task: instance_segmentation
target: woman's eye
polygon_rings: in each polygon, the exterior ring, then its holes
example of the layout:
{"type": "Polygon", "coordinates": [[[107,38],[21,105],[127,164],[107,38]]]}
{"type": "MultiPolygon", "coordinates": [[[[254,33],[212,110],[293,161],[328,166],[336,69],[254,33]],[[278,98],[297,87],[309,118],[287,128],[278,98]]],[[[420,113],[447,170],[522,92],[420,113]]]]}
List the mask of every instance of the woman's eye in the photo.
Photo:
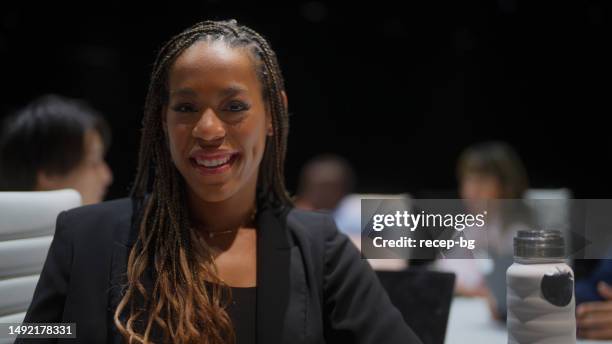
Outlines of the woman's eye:
{"type": "Polygon", "coordinates": [[[226,110],[232,112],[238,112],[248,110],[248,105],[242,102],[236,101],[232,101],[226,106],[226,110]]]}
{"type": "Polygon", "coordinates": [[[194,106],[190,104],[178,104],[173,107],[173,110],[177,112],[181,112],[186,113],[191,112],[195,112],[196,110],[194,106]]]}

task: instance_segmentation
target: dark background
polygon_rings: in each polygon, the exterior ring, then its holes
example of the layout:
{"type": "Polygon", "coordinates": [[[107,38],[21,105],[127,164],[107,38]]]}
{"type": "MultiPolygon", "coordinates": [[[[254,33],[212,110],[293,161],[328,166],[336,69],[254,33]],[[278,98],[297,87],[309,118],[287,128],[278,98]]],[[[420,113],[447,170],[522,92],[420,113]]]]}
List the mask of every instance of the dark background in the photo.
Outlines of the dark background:
{"type": "Polygon", "coordinates": [[[410,192],[418,195],[430,190],[455,190],[455,165],[458,154],[469,144],[492,139],[507,141],[515,147],[526,163],[533,187],[569,187],[577,198],[611,198],[610,163],[612,159],[612,142],[608,117],[612,114],[610,103],[610,2],[497,0],[479,2],[457,1],[409,1],[399,4],[376,1],[358,5],[300,2],[278,6],[202,0],[199,5],[145,5],[135,10],[100,2],[63,8],[28,5],[0,10],[0,58],[2,69],[0,116],[5,116],[37,96],[50,92],[86,99],[107,117],[115,136],[107,158],[116,178],[107,198],[124,197],[134,174],[141,115],[151,66],[156,53],[165,40],[201,19],[236,19],[265,35],[277,52],[285,77],[292,116],[287,166],[287,184],[294,192],[300,166],[316,154],[330,152],[345,156],[356,168],[359,192],[410,192]]]}

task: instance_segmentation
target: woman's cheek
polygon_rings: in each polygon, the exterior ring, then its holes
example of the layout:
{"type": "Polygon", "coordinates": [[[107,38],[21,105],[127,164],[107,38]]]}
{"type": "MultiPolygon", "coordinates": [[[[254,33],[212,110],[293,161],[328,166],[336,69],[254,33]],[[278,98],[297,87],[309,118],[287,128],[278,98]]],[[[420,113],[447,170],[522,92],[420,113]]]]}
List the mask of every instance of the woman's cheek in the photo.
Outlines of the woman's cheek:
{"type": "Polygon", "coordinates": [[[188,154],[189,147],[187,147],[189,140],[189,130],[181,126],[177,126],[169,130],[168,140],[169,148],[172,158],[174,162],[177,167],[182,162],[182,158],[183,153],[188,154]]]}
{"type": "Polygon", "coordinates": [[[262,145],[265,144],[265,125],[264,121],[256,120],[252,117],[251,125],[244,126],[242,136],[247,138],[243,141],[248,142],[248,146],[255,158],[259,152],[263,149],[262,145]]]}

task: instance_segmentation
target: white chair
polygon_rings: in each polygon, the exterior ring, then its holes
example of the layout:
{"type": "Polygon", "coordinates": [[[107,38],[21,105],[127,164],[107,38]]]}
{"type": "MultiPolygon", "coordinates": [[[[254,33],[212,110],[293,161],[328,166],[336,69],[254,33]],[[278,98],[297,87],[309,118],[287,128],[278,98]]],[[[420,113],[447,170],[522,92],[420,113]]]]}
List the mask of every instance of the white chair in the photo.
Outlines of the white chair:
{"type": "Polygon", "coordinates": [[[55,191],[25,192],[0,192],[0,323],[17,323],[22,322],[32,297],[50,245],[54,234],[57,215],[62,211],[81,205],[81,196],[77,191],[69,189],[55,191]]]}
{"type": "Polygon", "coordinates": [[[572,194],[570,190],[566,188],[558,189],[529,189],[525,195],[525,199],[535,213],[536,220],[542,228],[558,229],[565,233],[569,228],[569,212],[571,204],[571,200],[572,194]]]}

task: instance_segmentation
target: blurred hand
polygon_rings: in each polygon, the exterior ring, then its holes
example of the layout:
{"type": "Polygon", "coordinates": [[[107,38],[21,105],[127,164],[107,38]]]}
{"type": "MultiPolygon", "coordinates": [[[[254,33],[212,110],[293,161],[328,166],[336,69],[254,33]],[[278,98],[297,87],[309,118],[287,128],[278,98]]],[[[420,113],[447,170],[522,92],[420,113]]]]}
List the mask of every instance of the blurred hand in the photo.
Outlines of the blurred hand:
{"type": "Polygon", "coordinates": [[[485,298],[489,296],[490,292],[488,288],[484,283],[480,283],[480,284],[474,287],[468,287],[457,284],[455,288],[455,294],[459,296],[468,297],[485,297],[485,298]]]}
{"type": "Polygon", "coordinates": [[[578,331],[577,335],[580,337],[590,339],[612,339],[612,287],[604,282],[600,282],[598,285],[598,291],[605,301],[587,302],[580,304],[577,308],[577,323],[578,331]]]}

